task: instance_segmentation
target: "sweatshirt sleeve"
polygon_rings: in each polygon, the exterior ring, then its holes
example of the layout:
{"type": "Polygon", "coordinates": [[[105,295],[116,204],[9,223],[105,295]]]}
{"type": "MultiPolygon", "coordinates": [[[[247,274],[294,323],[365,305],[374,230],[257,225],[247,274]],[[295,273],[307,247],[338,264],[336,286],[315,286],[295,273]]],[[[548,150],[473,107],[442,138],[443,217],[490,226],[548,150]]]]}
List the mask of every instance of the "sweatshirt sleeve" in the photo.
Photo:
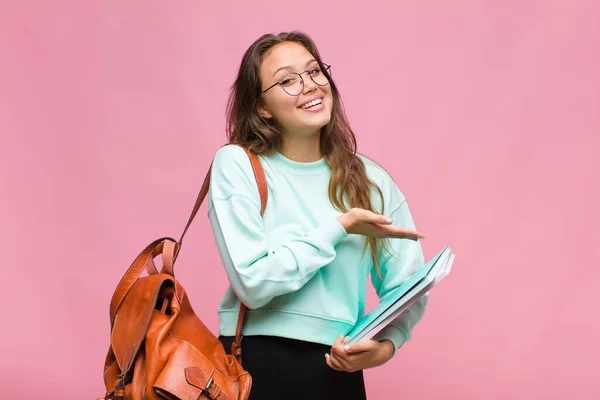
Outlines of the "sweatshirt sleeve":
{"type": "Polygon", "coordinates": [[[241,301],[251,309],[262,307],[275,297],[298,290],[312,278],[318,270],[331,262],[336,256],[335,245],[348,235],[338,220],[325,221],[317,228],[276,247],[270,247],[264,231],[262,218],[260,214],[260,199],[251,164],[244,150],[236,146],[226,146],[218,151],[212,166],[208,213],[217,246],[229,280],[233,290],[241,301]]]}
{"type": "MultiPolygon", "coordinates": [[[[379,298],[383,297],[392,289],[398,286],[406,280],[424,264],[424,259],[420,243],[406,239],[390,239],[390,247],[392,254],[384,251],[381,260],[382,279],[374,270],[371,275],[372,282],[379,298]]],[[[426,293],[390,324],[383,329],[375,336],[374,340],[389,340],[393,343],[396,350],[411,338],[412,329],[421,319],[425,311],[429,293],[426,293]]],[[[405,199],[390,215],[395,225],[411,229],[416,229],[408,205],[405,199]]]]}

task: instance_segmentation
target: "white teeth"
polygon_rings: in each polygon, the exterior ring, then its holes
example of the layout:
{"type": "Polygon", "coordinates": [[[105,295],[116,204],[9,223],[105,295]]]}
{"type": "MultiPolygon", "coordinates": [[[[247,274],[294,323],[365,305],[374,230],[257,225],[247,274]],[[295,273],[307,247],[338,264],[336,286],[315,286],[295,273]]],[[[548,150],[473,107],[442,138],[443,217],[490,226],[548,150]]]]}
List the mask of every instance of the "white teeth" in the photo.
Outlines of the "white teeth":
{"type": "Polygon", "coordinates": [[[316,99],[314,100],[309,102],[301,106],[300,108],[307,109],[314,106],[322,103],[321,99],[316,99]]]}

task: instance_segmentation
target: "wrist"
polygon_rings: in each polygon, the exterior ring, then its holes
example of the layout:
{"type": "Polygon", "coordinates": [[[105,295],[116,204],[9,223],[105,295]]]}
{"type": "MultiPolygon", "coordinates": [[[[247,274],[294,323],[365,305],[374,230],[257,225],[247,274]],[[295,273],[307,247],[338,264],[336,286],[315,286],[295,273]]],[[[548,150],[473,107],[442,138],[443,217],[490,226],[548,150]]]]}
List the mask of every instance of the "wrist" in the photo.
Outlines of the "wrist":
{"type": "Polygon", "coordinates": [[[395,346],[392,341],[388,339],[383,339],[385,340],[380,341],[380,345],[382,360],[386,361],[390,360],[393,356],[395,352],[395,346]]]}
{"type": "Polygon", "coordinates": [[[346,213],[342,215],[336,218],[336,219],[342,226],[346,231],[348,233],[351,226],[351,221],[349,216],[348,213],[346,213]]]}

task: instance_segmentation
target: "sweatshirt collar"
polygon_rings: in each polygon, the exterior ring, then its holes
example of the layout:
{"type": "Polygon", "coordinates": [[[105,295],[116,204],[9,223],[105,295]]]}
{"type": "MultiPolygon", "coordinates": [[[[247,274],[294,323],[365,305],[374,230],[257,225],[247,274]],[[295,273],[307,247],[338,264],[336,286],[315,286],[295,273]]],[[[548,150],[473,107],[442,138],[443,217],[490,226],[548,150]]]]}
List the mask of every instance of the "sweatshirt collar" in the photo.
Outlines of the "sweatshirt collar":
{"type": "Polygon", "coordinates": [[[286,157],[279,152],[274,152],[269,158],[279,167],[292,175],[311,176],[322,174],[330,169],[324,157],[317,161],[311,162],[302,162],[294,161],[286,157]]]}

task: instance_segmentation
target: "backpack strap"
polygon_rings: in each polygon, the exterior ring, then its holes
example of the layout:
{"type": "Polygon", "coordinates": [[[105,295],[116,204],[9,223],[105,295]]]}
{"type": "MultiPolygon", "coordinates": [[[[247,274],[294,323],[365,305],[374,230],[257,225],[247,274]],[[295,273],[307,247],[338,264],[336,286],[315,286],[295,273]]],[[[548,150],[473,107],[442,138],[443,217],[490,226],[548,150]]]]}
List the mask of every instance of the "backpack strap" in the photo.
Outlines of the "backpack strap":
{"type": "MultiPolygon", "coordinates": [[[[256,154],[245,148],[244,149],[249,157],[252,165],[253,171],[259,192],[261,207],[260,215],[263,216],[265,211],[268,199],[268,190],[265,173],[259,158],[256,154]]],[[[235,356],[238,362],[242,363],[242,348],[241,344],[242,336],[241,334],[247,310],[247,306],[240,301],[240,309],[236,329],[235,338],[231,346],[231,354],[235,356]]]]}
{"type": "MultiPolygon", "coordinates": [[[[209,190],[212,164],[205,178],[197,198],[192,212],[181,236],[179,240],[175,245],[173,258],[173,262],[163,263],[163,271],[173,276],[173,264],[181,248],[184,237],[196,215],[209,190]]],[[[259,158],[255,153],[246,148],[242,147],[247,154],[250,160],[260,196],[261,208],[260,215],[263,216],[268,200],[268,190],[265,173],[259,158]]],[[[240,309],[237,322],[235,338],[231,348],[231,354],[235,356],[237,360],[241,363],[241,354],[242,350],[241,343],[242,337],[241,333],[247,310],[247,306],[240,302],[240,309]]]]}
{"type": "MultiPolygon", "coordinates": [[[[246,148],[242,147],[246,152],[251,162],[260,197],[261,205],[261,216],[263,216],[267,204],[268,196],[268,190],[264,170],[260,161],[257,155],[246,148]]],[[[209,190],[210,184],[210,179],[212,167],[212,162],[196,200],[194,207],[181,236],[176,246],[175,257],[179,251],[184,237],[196,215],[209,190]]]]}

